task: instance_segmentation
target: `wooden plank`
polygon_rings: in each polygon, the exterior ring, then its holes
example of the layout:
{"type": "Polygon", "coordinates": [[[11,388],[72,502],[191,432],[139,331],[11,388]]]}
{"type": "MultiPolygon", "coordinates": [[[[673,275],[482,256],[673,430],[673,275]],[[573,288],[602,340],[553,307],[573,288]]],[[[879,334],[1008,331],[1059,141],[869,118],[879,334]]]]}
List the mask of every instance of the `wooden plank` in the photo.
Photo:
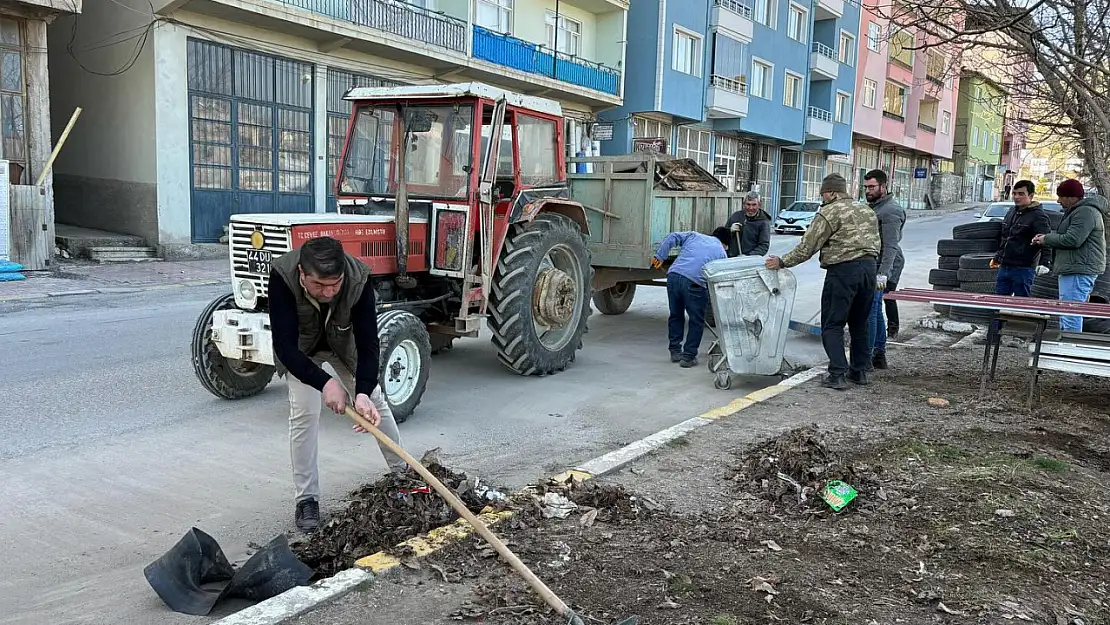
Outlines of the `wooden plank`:
{"type": "Polygon", "coordinates": [[[53,244],[50,235],[53,226],[52,219],[48,221],[48,213],[46,207],[47,198],[44,187],[36,187],[28,185],[13,185],[10,192],[11,236],[12,242],[11,259],[23,265],[29,270],[41,270],[47,268],[53,252],[53,244]]]}

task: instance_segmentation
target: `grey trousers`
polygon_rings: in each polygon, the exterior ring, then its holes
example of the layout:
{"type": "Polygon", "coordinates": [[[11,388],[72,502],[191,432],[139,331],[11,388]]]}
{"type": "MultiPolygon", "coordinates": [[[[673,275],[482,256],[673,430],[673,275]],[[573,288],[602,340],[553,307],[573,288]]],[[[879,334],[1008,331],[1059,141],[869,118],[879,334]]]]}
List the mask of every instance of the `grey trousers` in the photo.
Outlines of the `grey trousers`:
{"type": "MultiPolygon", "coordinates": [[[[322,407],[322,393],[291,375],[287,374],[290,409],[290,447],[295,495],[296,502],[308,499],[320,499],[319,473],[317,461],[319,424],[322,407]]],[[[381,389],[378,385],[370,396],[381,417],[380,430],[403,448],[397,424],[381,389]]],[[[352,399],[355,383],[354,376],[340,360],[331,353],[320,353],[313,360],[319,365],[328,364],[352,399]]],[[[379,443],[379,448],[392,471],[404,471],[407,466],[404,460],[379,443]]],[[[350,421],[344,416],[338,416],[345,421],[350,421]]]]}

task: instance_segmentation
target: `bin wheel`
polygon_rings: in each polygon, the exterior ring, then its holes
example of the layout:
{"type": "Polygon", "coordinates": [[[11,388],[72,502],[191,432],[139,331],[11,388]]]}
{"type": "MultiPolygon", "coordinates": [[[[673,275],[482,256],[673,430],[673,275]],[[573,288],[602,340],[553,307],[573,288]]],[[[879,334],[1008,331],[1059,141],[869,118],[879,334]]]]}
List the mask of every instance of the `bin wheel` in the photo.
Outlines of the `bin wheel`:
{"type": "Polygon", "coordinates": [[[732,385],[732,379],[731,374],[727,371],[722,371],[717,373],[714,382],[714,388],[720,390],[729,390],[732,385]]]}

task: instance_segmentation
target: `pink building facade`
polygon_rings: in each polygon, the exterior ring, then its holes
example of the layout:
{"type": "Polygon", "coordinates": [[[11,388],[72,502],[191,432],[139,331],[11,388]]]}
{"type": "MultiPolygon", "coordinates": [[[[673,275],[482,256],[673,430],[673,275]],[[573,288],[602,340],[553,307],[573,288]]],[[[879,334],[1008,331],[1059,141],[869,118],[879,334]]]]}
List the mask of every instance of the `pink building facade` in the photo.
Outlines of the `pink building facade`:
{"type": "Polygon", "coordinates": [[[854,182],[862,198],[863,173],[873,169],[881,169],[888,173],[892,192],[906,208],[925,208],[927,194],[933,204],[942,204],[955,200],[946,197],[935,187],[951,169],[959,77],[959,66],[953,50],[936,47],[920,49],[927,36],[910,27],[900,27],[885,17],[890,9],[876,10],[876,0],[864,0],[861,16],[852,156],[854,168],[854,182]]]}

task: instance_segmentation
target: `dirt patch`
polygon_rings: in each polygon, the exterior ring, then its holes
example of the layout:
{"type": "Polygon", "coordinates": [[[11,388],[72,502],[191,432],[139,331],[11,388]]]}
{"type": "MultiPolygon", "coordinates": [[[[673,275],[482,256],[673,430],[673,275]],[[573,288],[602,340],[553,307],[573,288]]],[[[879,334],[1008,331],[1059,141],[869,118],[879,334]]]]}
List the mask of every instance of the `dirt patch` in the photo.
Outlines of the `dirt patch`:
{"type": "MultiPolygon", "coordinates": [[[[318,531],[305,540],[293,545],[293,550],[302,561],[316,571],[317,578],[328,577],[353,566],[357,559],[391,548],[408,539],[435,528],[450,524],[460,516],[410,469],[407,473],[392,473],[374,483],[359,488],[348,495],[346,507],[331,516],[318,531]]],[[[498,496],[505,492],[471,479],[466,474],[455,472],[442,465],[434,454],[426,454],[421,463],[439,480],[458,495],[472,512],[480,512],[488,506],[498,509],[511,504],[498,496]]]]}

